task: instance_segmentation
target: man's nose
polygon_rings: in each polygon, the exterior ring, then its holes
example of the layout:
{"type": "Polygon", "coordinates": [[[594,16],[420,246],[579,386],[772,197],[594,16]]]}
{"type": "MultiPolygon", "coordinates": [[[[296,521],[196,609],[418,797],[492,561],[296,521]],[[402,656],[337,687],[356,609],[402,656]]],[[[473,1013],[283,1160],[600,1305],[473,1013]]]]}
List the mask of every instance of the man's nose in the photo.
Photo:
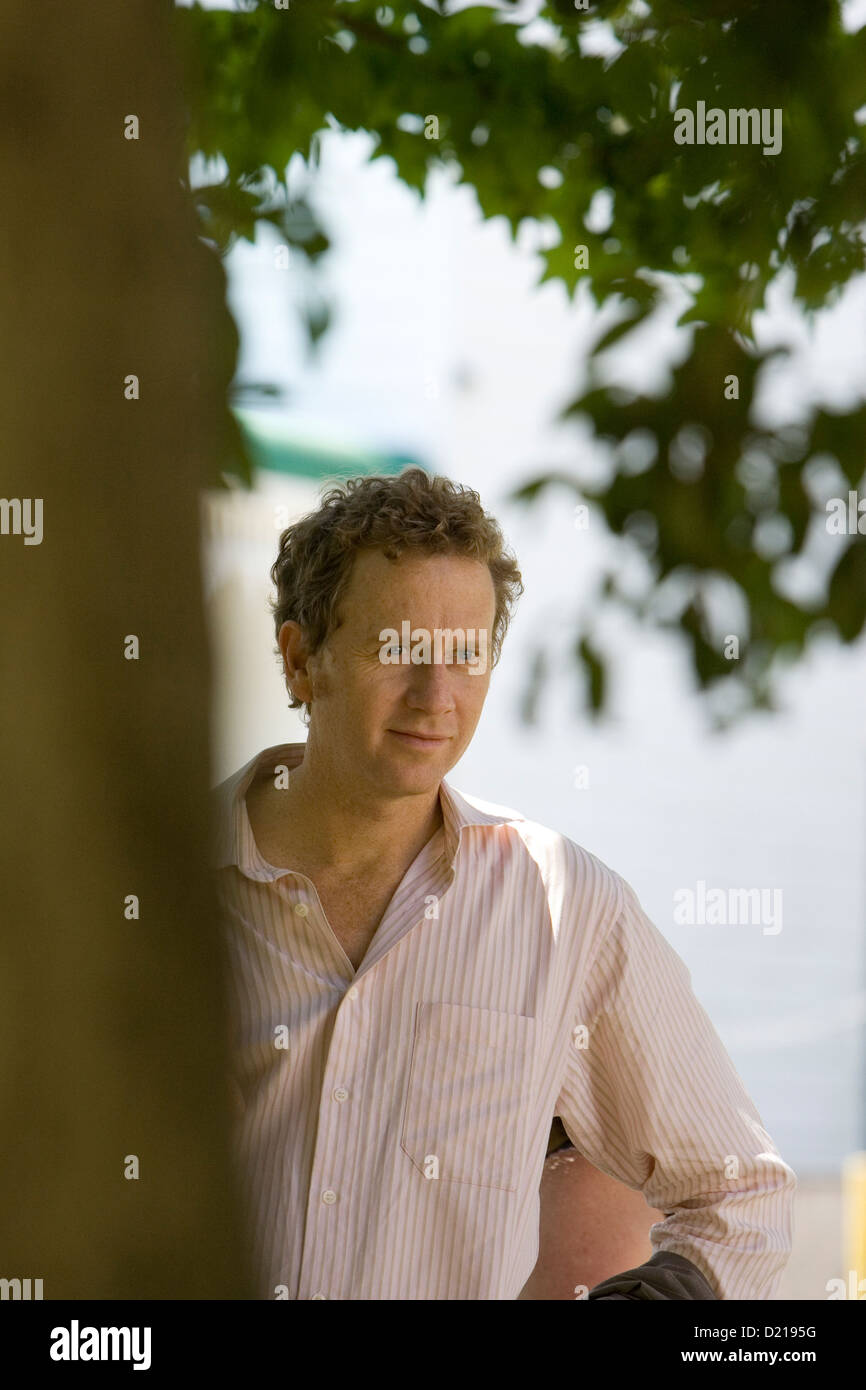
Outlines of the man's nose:
{"type": "Polygon", "coordinates": [[[453,667],[442,658],[437,660],[432,658],[428,661],[412,665],[407,699],[411,706],[439,710],[447,710],[453,707],[454,701],[452,685],[453,667]]]}

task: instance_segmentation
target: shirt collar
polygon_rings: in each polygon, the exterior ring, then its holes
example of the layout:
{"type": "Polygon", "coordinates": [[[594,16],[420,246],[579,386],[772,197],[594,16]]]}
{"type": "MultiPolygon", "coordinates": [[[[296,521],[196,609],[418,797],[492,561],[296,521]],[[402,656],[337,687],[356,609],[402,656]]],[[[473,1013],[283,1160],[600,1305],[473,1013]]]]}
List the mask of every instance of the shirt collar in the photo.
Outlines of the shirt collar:
{"type": "MultiPolygon", "coordinates": [[[[266,748],[213,790],[214,843],[213,864],[217,869],[235,865],[250,877],[263,880],[275,878],[274,872],[258,852],[249,823],[244,798],[258,768],[266,763],[273,767],[282,764],[291,771],[303,761],[305,743],[289,743],[266,748]]],[[[496,826],[524,820],[523,816],[509,808],[494,805],[458,791],[443,779],[439,788],[443,820],[445,863],[453,869],[463,830],[469,826],[496,826]]]]}

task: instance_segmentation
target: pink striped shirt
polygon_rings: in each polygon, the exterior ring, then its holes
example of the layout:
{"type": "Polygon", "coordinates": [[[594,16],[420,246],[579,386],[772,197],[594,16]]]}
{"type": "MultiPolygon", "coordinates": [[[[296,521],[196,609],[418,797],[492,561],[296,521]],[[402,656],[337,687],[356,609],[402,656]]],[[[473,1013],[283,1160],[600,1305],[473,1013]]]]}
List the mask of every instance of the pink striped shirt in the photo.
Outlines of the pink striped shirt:
{"type": "Polygon", "coordinates": [[[644,912],[626,880],[561,833],[439,783],[443,824],[408,867],[356,972],[330,928],[311,879],[266,863],[253,838],[244,797],[258,766],[298,766],[304,743],[268,748],[216,789],[216,867],[230,957],[231,1054],[238,1109],[235,1150],[261,1298],[351,1300],[514,1300],[538,1260],[539,1192],[552,1116],[558,1114],[577,1149],[596,1167],[643,1194],[667,1218],[650,1229],[653,1251],[672,1251],[694,1262],[722,1299],[772,1299],[790,1251],[795,1174],[784,1164],[692,987],[687,967],[644,912]]]}

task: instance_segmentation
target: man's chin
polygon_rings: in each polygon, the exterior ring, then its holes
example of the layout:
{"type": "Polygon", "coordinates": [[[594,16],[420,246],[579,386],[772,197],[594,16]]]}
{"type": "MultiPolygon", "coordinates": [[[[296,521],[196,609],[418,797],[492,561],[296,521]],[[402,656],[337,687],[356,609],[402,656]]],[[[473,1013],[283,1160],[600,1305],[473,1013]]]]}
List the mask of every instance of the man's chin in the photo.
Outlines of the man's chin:
{"type": "Polygon", "coordinates": [[[412,747],[395,740],[395,744],[379,762],[379,776],[382,783],[387,784],[393,789],[403,788],[408,791],[419,792],[437,787],[450,764],[445,754],[449,744],[444,742],[435,749],[415,751],[412,747]]]}

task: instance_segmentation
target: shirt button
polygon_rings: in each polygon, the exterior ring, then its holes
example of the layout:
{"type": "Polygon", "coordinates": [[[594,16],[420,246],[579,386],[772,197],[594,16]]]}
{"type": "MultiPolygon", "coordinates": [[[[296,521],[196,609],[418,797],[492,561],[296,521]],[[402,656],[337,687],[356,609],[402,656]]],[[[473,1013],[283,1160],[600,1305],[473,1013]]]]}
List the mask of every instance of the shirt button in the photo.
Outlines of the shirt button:
{"type": "Polygon", "coordinates": [[[322,1202],[329,1205],[334,1204],[338,1198],[336,1194],[332,1189],[327,1189],[322,1194],[322,1202]]]}
{"type": "Polygon", "coordinates": [[[358,994],[358,989],[352,985],[346,994],[346,999],[352,1000],[356,998],[358,994]]]}
{"type": "Polygon", "coordinates": [[[302,918],[306,918],[309,914],[309,909],[306,903],[302,902],[297,902],[294,906],[294,911],[295,915],[302,918]]]}
{"type": "Polygon", "coordinates": [[[348,1090],[342,1087],[338,1087],[333,1092],[333,1099],[338,1102],[343,1102],[348,1099],[348,1090]]]}
{"type": "Polygon", "coordinates": [[[327,1301],[326,1296],[322,1293],[317,1293],[312,1295],[310,1301],[318,1301],[316,1300],[327,1301]]]}

